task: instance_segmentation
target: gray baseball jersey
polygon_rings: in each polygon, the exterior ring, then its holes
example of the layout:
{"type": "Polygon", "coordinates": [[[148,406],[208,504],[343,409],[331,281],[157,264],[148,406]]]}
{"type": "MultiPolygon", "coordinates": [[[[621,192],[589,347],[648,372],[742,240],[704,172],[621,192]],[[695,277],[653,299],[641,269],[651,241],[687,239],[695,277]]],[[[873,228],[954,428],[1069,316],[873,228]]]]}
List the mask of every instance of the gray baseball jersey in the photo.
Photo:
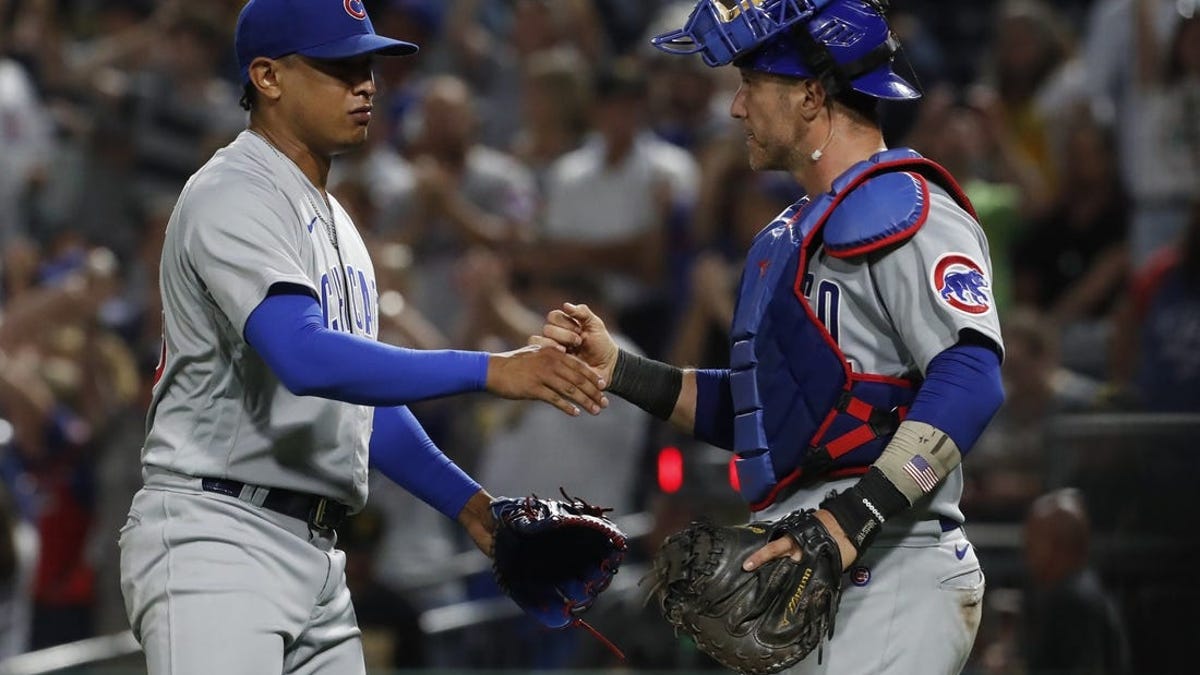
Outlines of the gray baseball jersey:
{"type": "Polygon", "coordinates": [[[193,476],[226,478],[269,487],[280,487],[333,498],[357,510],[366,502],[369,445],[373,408],[315,397],[298,397],[289,392],[242,337],[246,320],[276,283],[306,287],[320,300],[327,328],[374,339],[377,333],[377,286],[368,252],[345,210],[330,196],[328,209],[322,196],[296,165],[257,135],[247,130],[214,156],[185,186],[167,227],[161,266],[161,281],[164,318],[164,346],[148,417],[142,464],[193,476]]]}
{"type": "MultiPolygon", "coordinates": [[[[840,347],[855,372],[898,377],[921,376],[934,356],[958,342],[960,330],[973,329],[1002,346],[999,322],[986,282],[992,278],[987,240],[979,224],[961,209],[943,189],[930,182],[931,208],[925,224],[902,246],[863,258],[841,259],[818,252],[812,261],[801,288],[816,313],[840,347]],[[964,290],[966,300],[946,291],[945,278],[956,279],[955,271],[978,269],[983,280],[977,297],[964,290]]],[[[958,504],[963,488],[961,468],[957,468],[933,491],[930,501],[917,507],[926,513],[962,521],[958,504]]],[[[814,494],[814,507],[824,494],[814,494]]]]}
{"type": "MultiPolygon", "coordinates": [[[[981,227],[938,186],[930,182],[931,206],[928,219],[915,236],[899,247],[864,258],[840,259],[818,252],[801,287],[817,315],[835,339],[855,371],[897,377],[923,374],[934,356],[957,343],[960,331],[972,328],[1002,346],[999,322],[989,290],[991,267],[987,242],[981,227]]],[[[958,673],[964,665],[978,627],[984,580],[977,557],[961,528],[944,531],[939,519],[962,522],[959,504],[964,483],[958,467],[910,511],[887,522],[877,540],[847,572],[836,630],[823,660],[811,656],[787,672],[793,675],[823,675],[827,673],[958,673]]],[[[756,519],[773,520],[799,508],[816,508],[831,489],[842,491],[858,481],[854,478],[834,481],[798,492],[756,514],[756,519]]]]}

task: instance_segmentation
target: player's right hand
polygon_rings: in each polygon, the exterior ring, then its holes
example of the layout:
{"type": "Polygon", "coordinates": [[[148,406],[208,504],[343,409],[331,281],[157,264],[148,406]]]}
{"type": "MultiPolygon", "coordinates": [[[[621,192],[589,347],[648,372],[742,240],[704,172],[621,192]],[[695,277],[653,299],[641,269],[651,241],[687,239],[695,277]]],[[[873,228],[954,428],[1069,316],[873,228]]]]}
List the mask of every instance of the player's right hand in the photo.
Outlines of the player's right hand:
{"type": "Polygon", "coordinates": [[[531,344],[556,345],[577,356],[594,369],[607,381],[611,381],[613,371],[619,351],[618,346],[611,336],[602,320],[584,304],[563,303],[562,309],[552,311],[548,314],[540,336],[531,339],[531,344]]]}
{"type": "Polygon", "coordinates": [[[539,345],[531,345],[514,351],[493,354],[489,356],[486,387],[489,391],[505,398],[541,400],[553,405],[569,415],[577,416],[583,408],[595,416],[609,403],[603,392],[606,382],[598,373],[577,357],[560,350],[539,345]]]}

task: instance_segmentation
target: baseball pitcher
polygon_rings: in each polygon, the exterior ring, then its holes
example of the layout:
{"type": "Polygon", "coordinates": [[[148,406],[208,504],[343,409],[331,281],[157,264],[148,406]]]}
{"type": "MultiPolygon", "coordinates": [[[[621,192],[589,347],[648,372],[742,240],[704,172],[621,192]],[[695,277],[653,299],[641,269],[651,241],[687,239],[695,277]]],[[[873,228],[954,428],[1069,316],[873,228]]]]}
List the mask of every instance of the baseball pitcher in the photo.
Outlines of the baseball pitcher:
{"type": "Polygon", "coordinates": [[[573,415],[601,411],[603,382],[582,362],[558,350],[530,348],[503,354],[406,350],[378,343],[378,288],[369,254],[345,210],[325,190],[332,157],[364,143],[375,96],[372,57],[412,54],[417,46],[375,34],[361,0],[250,0],[240,14],[235,38],[250,126],[189,179],[169,220],[161,264],[164,336],[142,455],[145,486],[135,497],[120,536],[122,589],[133,632],[143,647],[151,675],[306,673],[364,674],[360,636],[345,579],[345,557],[336,547],[335,527],[367,500],[367,467],[373,466],[464,527],[479,548],[490,554],[493,544],[492,498],[433,444],[404,404],[461,392],[487,390],[506,397],[544,400],[573,415]]]}

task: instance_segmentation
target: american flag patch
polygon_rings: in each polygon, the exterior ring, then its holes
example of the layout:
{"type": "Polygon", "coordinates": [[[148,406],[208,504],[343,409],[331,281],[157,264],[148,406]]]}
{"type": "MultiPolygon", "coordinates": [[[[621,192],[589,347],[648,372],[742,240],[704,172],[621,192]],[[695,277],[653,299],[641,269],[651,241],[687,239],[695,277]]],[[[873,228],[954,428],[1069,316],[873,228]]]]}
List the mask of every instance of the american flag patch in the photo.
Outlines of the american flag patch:
{"type": "Polygon", "coordinates": [[[923,492],[928,493],[932,491],[937,485],[939,478],[931,465],[921,455],[916,455],[906,463],[902,467],[905,472],[916,482],[923,492]]]}

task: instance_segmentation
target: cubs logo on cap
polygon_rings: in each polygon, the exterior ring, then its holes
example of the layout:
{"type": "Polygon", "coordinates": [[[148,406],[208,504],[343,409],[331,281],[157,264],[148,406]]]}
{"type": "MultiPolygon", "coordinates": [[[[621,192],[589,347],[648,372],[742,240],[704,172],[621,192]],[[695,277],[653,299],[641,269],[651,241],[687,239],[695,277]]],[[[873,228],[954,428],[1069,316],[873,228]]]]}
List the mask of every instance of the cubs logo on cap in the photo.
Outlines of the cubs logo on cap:
{"type": "Polygon", "coordinates": [[[344,0],[344,7],[347,13],[356,19],[363,20],[367,18],[367,13],[363,4],[362,0],[344,0]]]}
{"type": "Polygon", "coordinates": [[[948,253],[938,258],[932,269],[931,280],[933,288],[942,302],[959,311],[974,315],[982,315],[992,310],[992,299],[990,293],[990,283],[984,267],[969,256],[961,253],[948,253]]]}

